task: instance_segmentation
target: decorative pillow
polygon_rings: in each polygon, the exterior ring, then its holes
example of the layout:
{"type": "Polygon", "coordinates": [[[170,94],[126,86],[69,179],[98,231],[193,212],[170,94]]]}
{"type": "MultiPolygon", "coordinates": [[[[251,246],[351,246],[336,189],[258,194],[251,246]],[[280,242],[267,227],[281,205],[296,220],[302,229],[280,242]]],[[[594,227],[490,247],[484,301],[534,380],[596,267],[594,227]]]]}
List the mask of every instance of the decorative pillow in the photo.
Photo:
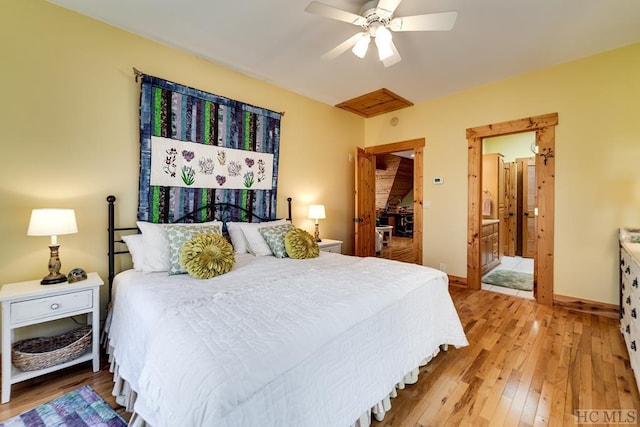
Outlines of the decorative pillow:
{"type": "Polygon", "coordinates": [[[128,250],[132,256],[133,266],[134,270],[139,271],[143,271],[144,263],[144,251],[143,238],[142,234],[133,234],[129,235],[124,235],[121,237],[127,246],[128,250]]]}
{"type": "Polygon", "coordinates": [[[295,228],[292,224],[285,224],[258,228],[258,230],[277,259],[287,257],[287,254],[284,241],[286,233],[295,228]]]}
{"type": "Polygon", "coordinates": [[[169,246],[170,254],[170,263],[168,272],[170,275],[187,273],[181,266],[179,260],[179,254],[183,244],[197,235],[205,233],[210,233],[222,235],[222,229],[220,225],[185,224],[168,224],[165,228],[169,246]]]}
{"type": "MultiPolygon", "coordinates": [[[[161,224],[139,221],[135,222],[142,233],[143,239],[144,255],[143,272],[147,272],[168,271],[170,267],[170,253],[169,242],[166,233],[166,227],[171,224],[161,224]]],[[[221,221],[213,221],[204,223],[183,224],[188,226],[218,225],[222,226],[221,221]]]]}
{"type": "Polygon", "coordinates": [[[284,240],[286,251],[289,257],[295,259],[301,259],[314,258],[319,256],[319,247],[313,236],[306,231],[301,229],[295,228],[287,233],[284,240]]]}
{"type": "Polygon", "coordinates": [[[221,234],[207,233],[197,235],[183,245],[179,253],[180,264],[192,277],[200,279],[208,279],[229,272],[235,263],[234,248],[221,234]]]}

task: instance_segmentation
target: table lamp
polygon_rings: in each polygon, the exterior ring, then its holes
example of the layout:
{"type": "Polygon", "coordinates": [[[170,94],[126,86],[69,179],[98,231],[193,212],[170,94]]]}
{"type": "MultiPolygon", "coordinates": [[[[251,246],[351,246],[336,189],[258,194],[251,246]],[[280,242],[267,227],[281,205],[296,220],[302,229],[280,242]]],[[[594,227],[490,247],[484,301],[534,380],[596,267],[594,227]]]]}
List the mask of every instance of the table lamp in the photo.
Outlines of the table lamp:
{"type": "Polygon", "coordinates": [[[315,219],[315,228],[314,237],[317,242],[321,242],[319,235],[319,228],[318,219],[326,219],[325,209],[324,205],[310,205],[308,212],[308,218],[315,219]]]}
{"type": "Polygon", "coordinates": [[[41,284],[46,285],[61,283],[67,281],[66,275],[60,272],[61,264],[59,256],[57,238],[58,235],[78,233],[74,209],[33,209],[30,220],[27,235],[32,236],[51,236],[50,253],[50,257],[48,266],[49,274],[42,279],[41,284]]]}

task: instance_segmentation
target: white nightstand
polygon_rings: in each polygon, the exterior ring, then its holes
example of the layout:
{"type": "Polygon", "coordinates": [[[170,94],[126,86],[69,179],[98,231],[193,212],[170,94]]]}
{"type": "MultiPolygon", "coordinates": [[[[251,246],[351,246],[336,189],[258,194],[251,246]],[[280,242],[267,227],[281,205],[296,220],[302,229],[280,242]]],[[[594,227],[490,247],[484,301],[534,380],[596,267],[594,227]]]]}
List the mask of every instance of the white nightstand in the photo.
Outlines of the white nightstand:
{"type": "Polygon", "coordinates": [[[99,371],[99,312],[100,308],[99,299],[99,287],[104,284],[98,273],[89,273],[87,279],[79,282],[48,285],[41,285],[39,280],[5,284],[0,291],[0,301],[2,305],[2,404],[10,401],[11,385],[32,378],[80,363],[93,360],[93,372],[99,371]],[[91,351],[74,360],[44,369],[23,372],[12,366],[11,355],[11,349],[14,338],[14,329],[82,314],[87,314],[87,322],[93,325],[91,351]]]}
{"type": "Polygon", "coordinates": [[[322,239],[322,241],[317,243],[321,251],[339,253],[341,253],[341,247],[343,242],[338,240],[324,239],[322,239]]]}

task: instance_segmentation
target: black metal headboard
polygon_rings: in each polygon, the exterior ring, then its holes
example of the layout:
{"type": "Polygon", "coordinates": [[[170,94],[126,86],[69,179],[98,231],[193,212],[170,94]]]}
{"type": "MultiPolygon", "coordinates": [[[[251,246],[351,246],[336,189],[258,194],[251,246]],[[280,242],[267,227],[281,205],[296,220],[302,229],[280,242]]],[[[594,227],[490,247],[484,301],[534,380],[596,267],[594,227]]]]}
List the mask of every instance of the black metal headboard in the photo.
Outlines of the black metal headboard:
{"type": "MultiPolygon", "coordinates": [[[[240,206],[224,202],[222,203],[211,203],[205,206],[199,208],[177,219],[172,223],[194,223],[218,220],[223,222],[223,228],[225,228],[227,222],[258,222],[272,220],[272,218],[267,218],[261,217],[252,212],[248,209],[240,206]],[[202,218],[201,211],[206,211],[206,219],[202,221],[196,220],[196,218],[202,218]]],[[[116,244],[122,244],[125,242],[118,236],[116,239],[116,232],[139,232],[138,227],[115,227],[115,209],[114,209],[116,198],[114,195],[109,195],[106,199],[108,203],[108,271],[109,295],[109,303],[111,299],[112,284],[115,276],[115,255],[130,253],[128,250],[116,250],[116,244]]],[[[288,210],[288,219],[292,221],[292,198],[287,198],[288,210]]]]}

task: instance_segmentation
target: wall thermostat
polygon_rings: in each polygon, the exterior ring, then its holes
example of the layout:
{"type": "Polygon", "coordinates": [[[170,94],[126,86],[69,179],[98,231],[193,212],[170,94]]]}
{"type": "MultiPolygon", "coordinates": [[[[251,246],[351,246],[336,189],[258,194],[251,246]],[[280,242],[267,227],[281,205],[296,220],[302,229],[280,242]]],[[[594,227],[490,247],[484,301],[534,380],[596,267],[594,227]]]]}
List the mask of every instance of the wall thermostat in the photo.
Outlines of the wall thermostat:
{"type": "Polygon", "coordinates": [[[444,183],[444,179],[441,177],[434,177],[433,180],[433,184],[442,184],[444,183]]]}

